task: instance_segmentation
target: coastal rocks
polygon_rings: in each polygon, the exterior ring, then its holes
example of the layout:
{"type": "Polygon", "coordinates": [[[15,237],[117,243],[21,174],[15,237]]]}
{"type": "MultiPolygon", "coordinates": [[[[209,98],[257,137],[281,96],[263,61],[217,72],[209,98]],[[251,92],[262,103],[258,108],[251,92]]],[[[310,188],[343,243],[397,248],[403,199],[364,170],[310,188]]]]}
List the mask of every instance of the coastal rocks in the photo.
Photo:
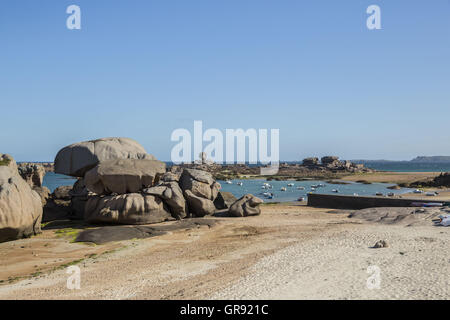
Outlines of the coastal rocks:
{"type": "Polygon", "coordinates": [[[376,243],[373,247],[374,248],[385,248],[389,247],[389,243],[388,245],[387,241],[383,240],[381,240],[377,242],[376,243]]]}
{"type": "Polygon", "coordinates": [[[79,178],[74,184],[72,188],[69,193],[71,197],[71,204],[70,202],[71,210],[71,215],[72,219],[80,220],[84,219],[85,206],[88,199],[89,193],[88,189],[86,188],[85,183],[83,178],[79,178]]]}
{"type": "Polygon", "coordinates": [[[10,241],[35,235],[41,232],[42,206],[41,198],[20,176],[16,170],[13,171],[9,165],[13,162],[12,157],[8,164],[0,166],[0,242],[10,241]]]}
{"type": "Polygon", "coordinates": [[[187,189],[184,193],[188,206],[190,214],[195,217],[202,217],[214,214],[216,210],[215,206],[213,201],[197,196],[191,191],[187,189]]]}
{"type": "Polygon", "coordinates": [[[229,212],[230,215],[236,217],[242,217],[259,215],[261,212],[260,204],[264,202],[262,199],[258,198],[251,194],[247,194],[238,200],[230,207],[229,212]]]}
{"type": "Polygon", "coordinates": [[[92,192],[99,195],[105,195],[113,193],[119,194],[134,193],[151,186],[155,185],[166,171],[166,167],[164,162],[153,160],[117,159],[116,159],[99,163],[96,167],[87,172],[84,179],[87,189],[92,192]]]}
{"type": "Polygon", "coordinates": [[[183,191],[189,207],[189,212],[196,217],[202,217],[206,215],[212,215],[215,211],[214,201],[218,194],[221,187],[220,184],[215,181],[209,172],[193,169],[184,169],[181,175],[179,183],[180,186],[183,191]]]}
{"type": "Polygon", "coordinates": [[[106,196],[93,196],[88,199],[85,209],[85,220],[90,223],[102,223],[125,224],[129,224],[133,225],[158,223],[172,219],[170,212],[166,208],[163,201],[158,197],[150,195],[145,195],[138,193],[129,193],[129,194],[106,196]]]}
{"type": "Polygon", "coordinates": [[[303,165],[306,166],[315,166],[319,164],[319,159],[316,157],[311,157],[303,159],[303,165]]]}
{"type": "Polygon", "coordinates": [[[7,154],[1,154],[0,152],[0,167],[3,166],[5,166],[11,169],[12,172],[17,172],[18,170],[17,164],[13,157],[7,154]]]}
{"type": "Polygon", "coordinates": [[[153,156],[148,154],[142,146],[137,142],[128,138],[103,138],[101,139],[76,143],[63,148],[58,153],[55,159],[54,168],[55,173],[78,177],[83,177],[86,172],[96,166],[99,162],[104,161],[118,159],[139,159],[156,160],[153,156]]]}
{"type": "Polygon", "coordinates": [[[226,209],[230,208],[232,204],[233,204],[238,200],[232,193],[228,192],[220,191],[218,194],[218,195],[214,202],[215,207],[220,210],[222,209],[226,209]]]}
{"type": "Polygon", "coordinates": [[[42,187],[44,177],[46,172],[45,168],[41,165],[37,164],[33,164],[25,163],[24,164],[20,164],[18,168],[18,171],[20,175],[32,188],[37,187],[42,187]]]}
{"type": "Polygon", "coordinates": [[[177,182],[162,182],[157,186],[149,188],[143,190],[143,193],[146,194],[157,196],[164,200],[170,211],[173,217],[179,220],[183,219],[187,216],[188,210],[186,202],[183,196],[183,192],[179,186],[177,182]]]}

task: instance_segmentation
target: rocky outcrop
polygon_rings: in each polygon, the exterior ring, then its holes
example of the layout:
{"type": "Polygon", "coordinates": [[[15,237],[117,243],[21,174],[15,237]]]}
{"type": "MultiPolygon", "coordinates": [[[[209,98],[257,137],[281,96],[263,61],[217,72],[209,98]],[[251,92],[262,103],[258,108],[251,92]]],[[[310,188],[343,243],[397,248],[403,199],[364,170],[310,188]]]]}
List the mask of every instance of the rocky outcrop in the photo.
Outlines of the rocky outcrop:
{"type": "Polygon", "coordinates": [[[99,162],[118,159],[139,159],[156,160],[153,156],[148,154],[142,146],[137,142],[128,138],[101,138],[103,139],[94,140],[72,144],[60,150],[55,158],[54,169],[56,173],[77,177],[84,177],[85,173],[96,166],[99,162]]]}
{"type": "Polygon", "coordinates": [[[45,168],[41,165],[37,164],[32,164],[24,163],[19,165],[18,170],[18,171],[21,176],[32,188],[37,187],[42,187],[43,183],[44,175],[45,177],[46,172],[45,168]]]}
{"type": "Polygon", "coordinates": [[[85,185],[84,178],[79,178],[75,183],[73,187],[70,191],[71,201],[71,216],[73,219],[80,220],[84,219],[85,209],[89,194],[89,192],[85,185]]]}
{"type": "Polygon", "coordinates": [[[193,169],[184,169],[181,175],[179,183],[188,204],[189,211],[193,216],[200,217],[207,215],[212,215],[215,211],[214,201],[216,198],[221,187],[220,184],[215,181],[209,172],[193,169]]]}
{"type": "Polygon", "coordinates": [[[258,198],[251,194],[247,194],[238,200],[230,207],[229,212],[230,215],[236,217],[242,217],[259,215],[261,212],[260,204],[264,202],[262,199],[258,198]]]}
{"type": "Polygon", "coordinates": [[[215,206],[213,201],[197,196],[191,191],[187,189],[184,193],[188,206],[190,215],[194,217],[202,217],[214,214],[216,210],[215,206]]]}
{"type": "Polygon", "coordinates": [[[41,232],[42,206],[41,198],[20,176],[16,168],[11,168],[12,160],[6,165],[0,165],[0,242],[3,242],[32,236],[41,232]]]}
{"type": "Polygon", "coordinates": [[[306,166],[314,166],[319,164],[319,159],[316,157],[309,157],[311,158],[307,158],[303,159],[303,165],[306,166]]]}
{"type": "Polygon", "coordinates": [[[188,212],[187,204],[183,196],[183,192],[179,186],[177,182],[171,181],[173,182],[162,182],[156,186],[150,188],[144,189],[143,193],[146,194],[157,196],[162,199],[167,205],[173,217],[179,220],[185,218],[188,212]]]}
{"type": "Polygon", "coordinates": [[[0,167],[5,166],[11,169],[12,172],[17,172],[18,170],[17,164],[13,157],[7,154],[1,154],[0,152],[0,167]]]}
{"type": "Polygon", "coordinates": [[[232,204],[233,204],[238,200],[232,193],[228,192],[220,191],[218,194],[217,198],[215,199],[214,204],[217,209],[226,209],[230,208],[232,204]]]}
{"type": "Polygon", "coordinates": [[[156,184],[160,178],[166,171],[166,166],[164,162],[152,160],[118,159],[102,162],[86,173],[84,179],[87,189],[92,192],[99,195],[107,195],[113,193],[119,194],[134,193],[138,192],[144,188],[150,187],[156,184]]]}
{"type": "Polygon", "coordinates": [[[131,224],[132,225],[158,223],[172,219],[172,216],[165,206],[163,200],[158,197],[151,195],[145,195],[138,193],[132,193],[128,194],[107,196],[93,196],[88,199],[85,209],[85,220],[91,223],[131,224]]]}

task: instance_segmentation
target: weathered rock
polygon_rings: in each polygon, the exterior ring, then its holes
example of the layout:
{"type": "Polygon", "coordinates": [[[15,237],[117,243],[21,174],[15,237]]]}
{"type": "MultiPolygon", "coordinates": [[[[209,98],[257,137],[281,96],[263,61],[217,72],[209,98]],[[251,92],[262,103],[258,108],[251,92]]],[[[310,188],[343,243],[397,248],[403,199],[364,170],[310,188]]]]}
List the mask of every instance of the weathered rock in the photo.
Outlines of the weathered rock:
{"type": "Polygon", "coordinates": [[[89,193],[88,189],[87,189],[83,178],[79,178],[74,184],[70,191],[69,190],[69,195],[72,197],[87,197],[89,193]]]}
{"type": "Polygon", "coordinates": [[[145,189],[144,189],[143,193],[146,194],[157,196],[165,202],[169,209],[173,217],[179,220],[185,218],[187,215],[188,210],[186,202],[183,196],[183,193],[177,182],[162,182],[157,186],[145,189]]]}
{"type": "Polygon", "coordinates": [[[44,177],[46,173],[46,172],[45,168],[41,165],[37,164],[31,164],[25,163],[27,164],[20,164],[18,168],[18,171],[21,176],[32,188],[35,187],[42,187],[44,177]]]}
{"type": "Polygon", "coordinates": [[[71,209],[71,218],[76,220],[80,220],[84,219],[85,210],[85,206],[88,200],[89,192],[85,185],[84,179],[80,177],[75,183],[71,191],[70,190],[71,201],[70,205],[71,209]]]}
{"type": "Polygon", "coordinates": [[[50,190],[46,187],[34,187],[33,190],[40,196],[42,204],[42,206],[45,206],[47,202],[50,197],[50,190]]]}
{"type": "Polygon", "coordinates": [[[128,138],[105,138],[94,140],[72,144],[60,150],[55,158],[54,169],[56,173],[79,177],[83,177],[85,173],[96,166],[99,162],[117,159],[140,159],[155,160],[154,156],[148,154],[142,146],[137,142],[128,138]]]}
{"type": "Polygon", "coordinates": [[[214,200],[214,204],[217,209],[226,209],[230,208],[232,204],[233,204],[238,200],[232,193],[228,192],[220,191],[218,194],[217,198],[214,200]]]}
{"type": "Polygon", "coordinates": [[[1,154],[0,152],[0,166],[5,166],[9,168],[10,168],[13,173],[17,172],[18,170],[17,164],[13,157],[7,154],[1,154]]]}
{"type": "Polygon", "coordinates": [[[307,158],[303,159],[303,165],[308,166],[314,166],[318,165],[319,161],[320,160],[316,157],[309,157],[311,158],[307,158]]]}
{"type": "Polygon", "coordinates": [[[41,198],[20,176],[17,171],[12,171],[8,165],[0,166],[0,242],[3,242],[32,236],[41,232],[42,206],[41,198]]]}
{"type": "Polygon", "coordinates": [[[221,185],[214,180],[211,174],[205,171],[198,170],[194,169],[184,169],[181,175],[180,180],[180,186],[183,191],[190,190],[194,195],[210,200],[214,201],[217,196],[220,189],[221,185]]]}
{"type": "Polygon", "coordinates": [[[378,241],[373,247],[374,248],[385,248],[389,247],[388,243],[386,242],[388,241],[382,240],[378,241]]]}
{"type": "Polygon", "coordinates": [[[155,185],[159,180],[161,176],[165,173],[166,167],[164,162],[152,160],[118,159],[102,162],[94,168],[87,172],[84,179],[87,189],[92,192],[99,195],[105,195],[113,193],[122,194],[139,192],[144,189],[155,185]]]}
{"type": "Polygon", "coordinates": [[[144,195],[136,193],[108,196],[93,196],[88,199],[85,210],[85,220],[91,223],[133,224],[131,225],[158,223],[172,219],[171,215],[165,207],[163,201],[158,197],[150,195],[144,195]]]}
{"type": "Polygon", "coordinates": [[[258,206],[264,202],[262,199],[258,198],[251,194],[247,194],[238,200],[230,207],[229,212],[230,215],[236,217],[242,217],[258,215],[261,213],[261,208],[258,206]]]}
{"type": "Polygon", "coordinates": [[[214,214],[216,209],[212,200],[206,199],[195,195],[192,191],[188,190],[185,190],[184,193],[188,206],[190,214],[195,217],[203,217],[205,216],[214,214]]]}
{"type": "Polygon", "coordinates": [[[161,177],[161,181],[166,182],[178,182],[180,178],[180,174],[175,173],[171,172],[167,172],[161,177]]]}
{"type": "Polygon", "coordinates": [[[57,188],[56,188],[52,194],[52,198],[54,199],[63,200],[70,200],[71,198],[71,191],[73,187],[71,186],[61,186],[57,188]]]}
{"type": "Polygon", "coordinates": [[[332,156],[326,156],[321,158],[321,163],[324,165],[330,164],[334,164],[334,163],[338,162],[339,158],[340,157],[332,156]]]}

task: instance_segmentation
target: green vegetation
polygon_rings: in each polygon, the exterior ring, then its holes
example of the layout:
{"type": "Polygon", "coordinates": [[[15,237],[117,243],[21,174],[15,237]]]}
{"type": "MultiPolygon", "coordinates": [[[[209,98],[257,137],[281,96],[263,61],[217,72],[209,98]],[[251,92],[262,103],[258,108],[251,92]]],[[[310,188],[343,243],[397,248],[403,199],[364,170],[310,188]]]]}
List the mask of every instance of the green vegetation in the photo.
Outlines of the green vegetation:
{"type": "Polygon", "coordinates": [[[65,229],[60,229],[55,231],[55,234],[59,237],[71,238],[71,242],[75,242],[76,239],[78,235],[82,230],[78,229],[68,228],[63,228],[65,229]]]}

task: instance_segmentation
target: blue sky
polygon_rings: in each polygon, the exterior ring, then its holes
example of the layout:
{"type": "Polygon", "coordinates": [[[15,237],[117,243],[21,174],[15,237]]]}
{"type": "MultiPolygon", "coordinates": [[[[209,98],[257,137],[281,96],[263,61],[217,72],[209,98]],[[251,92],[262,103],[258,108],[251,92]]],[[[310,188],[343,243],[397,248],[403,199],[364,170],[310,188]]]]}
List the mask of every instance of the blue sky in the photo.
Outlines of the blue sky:
{"type": "Polygon", "coordinates": [[[294,0],[160,0],[156,1],[92,0],[6,0],[0,2],[0,153],[11,153],[18,161],[51,161],[61,147],[75,142],[108,136],[124,136],[136,139],[150,152],[162,160],[170,160],[170,152],[175,143],[170,141],[172,130],[179,128],[193,129],[193,120],[202,120],[205,128],[280,128],[280,159],[299,160],[306,156],[334,154],[346,159],[409,159],[418,155],[450,155],[450,2],[446,0],[423,1],[389,0],[308,1],[294,0]],[[73,3],[81,7],[82,30],[66,29],[66,8],[73,3]],[[381,7],[382,30],[368,30],[366,9],[372,3],[381,7]]]}

